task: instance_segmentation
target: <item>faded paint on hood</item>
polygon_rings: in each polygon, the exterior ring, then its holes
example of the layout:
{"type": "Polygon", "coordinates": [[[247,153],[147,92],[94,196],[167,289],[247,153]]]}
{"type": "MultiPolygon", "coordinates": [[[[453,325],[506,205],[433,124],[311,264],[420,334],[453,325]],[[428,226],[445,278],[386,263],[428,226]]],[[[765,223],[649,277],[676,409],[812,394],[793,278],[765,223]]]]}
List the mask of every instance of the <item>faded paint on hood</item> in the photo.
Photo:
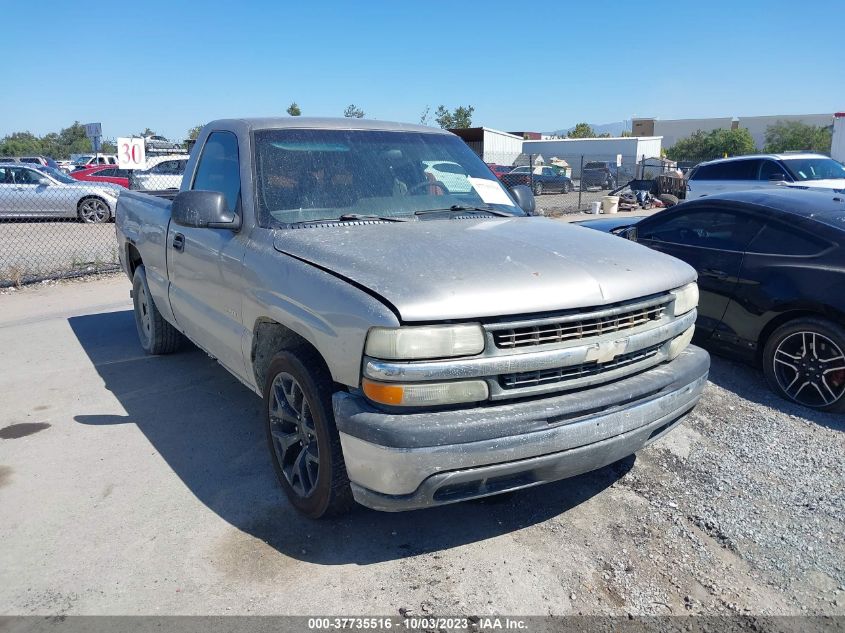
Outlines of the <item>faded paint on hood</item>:
{"type": "Polygon", "coordinates": [[[548,218],[526,217],[507,219],[447,219],[359,225],[333,225],[277,230],[274,237],[275,249],[339,274],[375,292],[397,309],[403,321],[431,321],[523,314],[603,305],[644,296],[678,287],[695,279],[695,271],[684,262],[618,237],[548,218]]]}

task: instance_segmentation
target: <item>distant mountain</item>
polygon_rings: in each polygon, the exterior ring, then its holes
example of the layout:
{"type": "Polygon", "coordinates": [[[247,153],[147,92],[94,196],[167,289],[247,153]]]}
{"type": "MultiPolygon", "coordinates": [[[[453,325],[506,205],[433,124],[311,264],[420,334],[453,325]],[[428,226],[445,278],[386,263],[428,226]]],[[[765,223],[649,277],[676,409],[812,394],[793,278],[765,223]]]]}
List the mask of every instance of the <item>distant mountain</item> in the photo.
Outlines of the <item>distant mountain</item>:
{"type": "MultiPolygon", "coordinates": [[[[621,136],[623,131],[631,131],[632,128],[630,119],[624,121],[602,124],[590,124],[597,135],[607,133],[615,137],[621,136]]],[[[553,135],[564,136],[569,132],[574,129],[574,125],[565,129],[556,130],[550,133],[553,135]]]]}

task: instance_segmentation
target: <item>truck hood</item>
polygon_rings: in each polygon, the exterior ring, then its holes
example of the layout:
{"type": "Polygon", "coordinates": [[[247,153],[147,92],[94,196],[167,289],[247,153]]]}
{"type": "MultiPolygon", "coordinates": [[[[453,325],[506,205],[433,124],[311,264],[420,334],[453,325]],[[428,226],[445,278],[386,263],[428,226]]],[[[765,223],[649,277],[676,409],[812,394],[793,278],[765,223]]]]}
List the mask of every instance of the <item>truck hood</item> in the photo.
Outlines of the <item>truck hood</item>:
{"type": "Polygon", "coordinates": [[[786,183],[786,186],[794,188],[807,189],[840,190],[845,189],[845,179],[826,179],[824,180],[811,180],[799,181],[792,183],[786,183]]]}
{"type": "Polygon", "coordinates": [[[697,273],[684,262],[624,239],[557,220],[538,217],[434,220],[397,223],[323,225],[275,231],[274,246],[278,251],[310,263],[349,280],[380,296],[397,311],[402,321],[430,321],[524,314],[610,304],[672,289],[694,280],[697,273]]]}

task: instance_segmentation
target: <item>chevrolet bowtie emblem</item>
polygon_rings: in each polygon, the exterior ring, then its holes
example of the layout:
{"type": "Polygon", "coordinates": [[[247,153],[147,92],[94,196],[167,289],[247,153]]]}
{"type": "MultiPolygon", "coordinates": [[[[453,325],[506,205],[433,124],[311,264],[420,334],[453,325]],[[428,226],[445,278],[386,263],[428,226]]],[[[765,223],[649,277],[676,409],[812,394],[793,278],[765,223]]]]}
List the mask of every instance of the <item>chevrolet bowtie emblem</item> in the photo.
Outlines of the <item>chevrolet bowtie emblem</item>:
{"type": "Polygon", "coordinates": [[[627,347],[627,338],[613,341],[601,341],[595,343],[588,349],[585,360],[590,361],[595,361],[600,364],[606,363],[612,360],[617,356],[625,352],[627,347]]]}

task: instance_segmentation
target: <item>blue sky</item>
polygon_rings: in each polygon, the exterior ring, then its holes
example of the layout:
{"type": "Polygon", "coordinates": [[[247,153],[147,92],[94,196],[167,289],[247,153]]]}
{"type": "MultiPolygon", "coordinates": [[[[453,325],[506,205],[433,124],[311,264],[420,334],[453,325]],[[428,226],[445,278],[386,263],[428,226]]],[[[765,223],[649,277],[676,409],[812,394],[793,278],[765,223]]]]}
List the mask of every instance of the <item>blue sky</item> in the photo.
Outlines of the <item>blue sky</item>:
{"type": "Polygon", "coordinates": [[[127,135],[148,126],[169,137],[180,139],[191,126],[224,116],[282,115],[291,101],[298,101],[305,115],[339,116],[350,102],[364,109],[368,117],[417,122],[425,105],[475,105],[474,123],[502,129],[550,131],[580,122],[603,123],[643,116],[674,118],[832,112],[845,109],[845,39],[842,35],[843,0],[824,0],[803,5],[779,0],[635,2],[534,1],[440,2],[273,2],[178,2],[78,2],[64,0],[44,3],[6,2],[3,8],[4,50],[24,53],[20,63],[5,64],[0,93],[0,135],[25,129],[41,135],[74,122],[102,121],[104,137],[127,135]]]}

